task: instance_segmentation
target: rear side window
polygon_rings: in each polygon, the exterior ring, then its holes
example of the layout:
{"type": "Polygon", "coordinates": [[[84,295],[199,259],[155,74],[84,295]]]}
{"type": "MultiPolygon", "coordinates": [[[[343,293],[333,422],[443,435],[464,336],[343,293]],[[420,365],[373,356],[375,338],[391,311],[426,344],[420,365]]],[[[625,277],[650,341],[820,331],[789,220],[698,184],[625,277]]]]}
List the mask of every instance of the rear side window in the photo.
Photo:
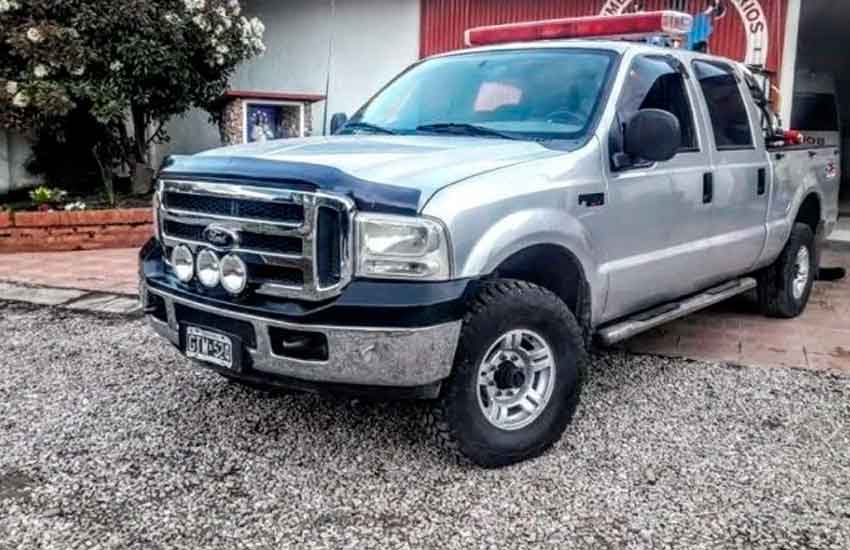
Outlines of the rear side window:
{"type": "Polygon", "coordinates": [[[682,142],[681,151],[698,150],[694,119],[683,75],[673,64],[669,58],[662,56],[642,56],[636,58],[629,70],[626,82],[618,104],[618,118],[622,124],[640,109],[658,109],[666,111],[676,116],[679,121],[682,133],[682,142]]]}
{"type": "Polygon", "coordinates": [[[801,93],[794,95],[794,102],[791,128],[799,130],[805,130],[815,132],[835,132],[839,131],[835,96],[831,94],[801,93]]]}
{"type": "Polygon", "coordinates": [[[713,129],[716,144],[718,149],[729,149],[752,148],[754,142],[749,118],[745,103],[736,77],[731,67],[723,64],[701,61],[695,61],[693,65],[695,73],[706,101],[713,129]]]}

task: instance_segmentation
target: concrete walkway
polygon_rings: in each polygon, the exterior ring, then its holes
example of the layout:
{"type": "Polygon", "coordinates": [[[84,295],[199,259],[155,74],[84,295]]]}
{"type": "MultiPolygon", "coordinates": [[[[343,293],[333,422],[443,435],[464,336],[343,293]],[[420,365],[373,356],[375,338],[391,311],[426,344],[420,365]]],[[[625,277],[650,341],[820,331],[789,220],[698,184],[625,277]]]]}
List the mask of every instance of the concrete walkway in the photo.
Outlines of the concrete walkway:
{"type": "MultiPolygon", "coordinates": [[[[756,311],[754,298],[745,296],[711,308],[632,339],[622,344],[625,349],[635,352],[759,366],[785,366],[850,373],[850,277],[838,282],[817,282],[809,306],[802,318],[791,320],[766,319],[756,311]]],[[[72,252],[0,255],[0,299],[12,300],[115,313],[137,311],[137,251],[133,249],[72,252]]],[[[824,254],[822,266],[850,268],[850,244],[835,243],[824,254]]],[[[847,231],[850,242],[850,222],[838,231],[847,231]]]]}

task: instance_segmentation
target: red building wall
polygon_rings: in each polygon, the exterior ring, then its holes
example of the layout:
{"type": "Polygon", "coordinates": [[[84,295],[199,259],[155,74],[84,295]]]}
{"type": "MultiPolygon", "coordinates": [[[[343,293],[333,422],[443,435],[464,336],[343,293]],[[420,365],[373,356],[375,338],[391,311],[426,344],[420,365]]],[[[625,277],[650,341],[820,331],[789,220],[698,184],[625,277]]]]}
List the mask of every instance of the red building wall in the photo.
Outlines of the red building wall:
{"type": "MultiPolygon", "coordinates": [[[[600,14],[604,9],[613,10],[631,5],[632,0],[421,0],[422,15],[421,19],[420,52],[423,57],[462,48],[464,30],[475,26],[513,22],[600,14]]],[[[745,62],[749,44],[756,44],[766,36],[768,41],[765,68],[777,74],[781,63],[787,5],[787,0],[726,0],[727,15],[715,22],[715,30],[710,43],[711,52],[745,62]]],[[[693,14],[705,9],[706,0],[646,0],[646,8],[650,10],[678,8],[693,14]]]]}

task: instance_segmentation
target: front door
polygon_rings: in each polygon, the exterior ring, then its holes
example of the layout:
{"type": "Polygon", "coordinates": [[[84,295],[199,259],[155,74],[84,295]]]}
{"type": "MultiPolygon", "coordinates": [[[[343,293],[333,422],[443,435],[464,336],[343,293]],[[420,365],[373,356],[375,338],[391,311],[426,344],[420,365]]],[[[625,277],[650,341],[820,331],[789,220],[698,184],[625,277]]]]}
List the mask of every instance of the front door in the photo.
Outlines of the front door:
{"type": "Polygon", "coordinates": [[[640,109],[661,109],[676,115],[682,129],[682,145],[677,155],[668,162],[650,163],[635,158],[627,169],[611,170],[609,182],[609,205],[604,244],[608,257],[603,269],[609,276],[609,292],[604,316],[607,321],[701,289],[710,274],[704,261],[705,251],[694,246],[706,243],[712,232],[712,197],[705,194],[705,186],[711,172],[710,159],[698,122],[700,114],[694,107],[692,83],[686,78],[686,68],[673,57],[662,55],[636,56],[629,68],[617,108],[617,119],[611,131],[609,148],[612,155],[622,151],[622,124],[640,109]]]}

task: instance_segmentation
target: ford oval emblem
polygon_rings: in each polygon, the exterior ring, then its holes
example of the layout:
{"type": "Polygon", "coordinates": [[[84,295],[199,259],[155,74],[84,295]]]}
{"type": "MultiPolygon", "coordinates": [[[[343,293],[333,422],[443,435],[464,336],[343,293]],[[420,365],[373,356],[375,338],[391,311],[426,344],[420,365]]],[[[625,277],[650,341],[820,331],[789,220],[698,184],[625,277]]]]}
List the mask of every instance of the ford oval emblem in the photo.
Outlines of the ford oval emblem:
{"type": "Polygon", "coordinates": [[[221,248],[230,248],[237,244],[239,239],[238,234],[235,230],[216,224],[211,224],[204,229],[203,234],[204,240],[214,246],[221,248]]]}

